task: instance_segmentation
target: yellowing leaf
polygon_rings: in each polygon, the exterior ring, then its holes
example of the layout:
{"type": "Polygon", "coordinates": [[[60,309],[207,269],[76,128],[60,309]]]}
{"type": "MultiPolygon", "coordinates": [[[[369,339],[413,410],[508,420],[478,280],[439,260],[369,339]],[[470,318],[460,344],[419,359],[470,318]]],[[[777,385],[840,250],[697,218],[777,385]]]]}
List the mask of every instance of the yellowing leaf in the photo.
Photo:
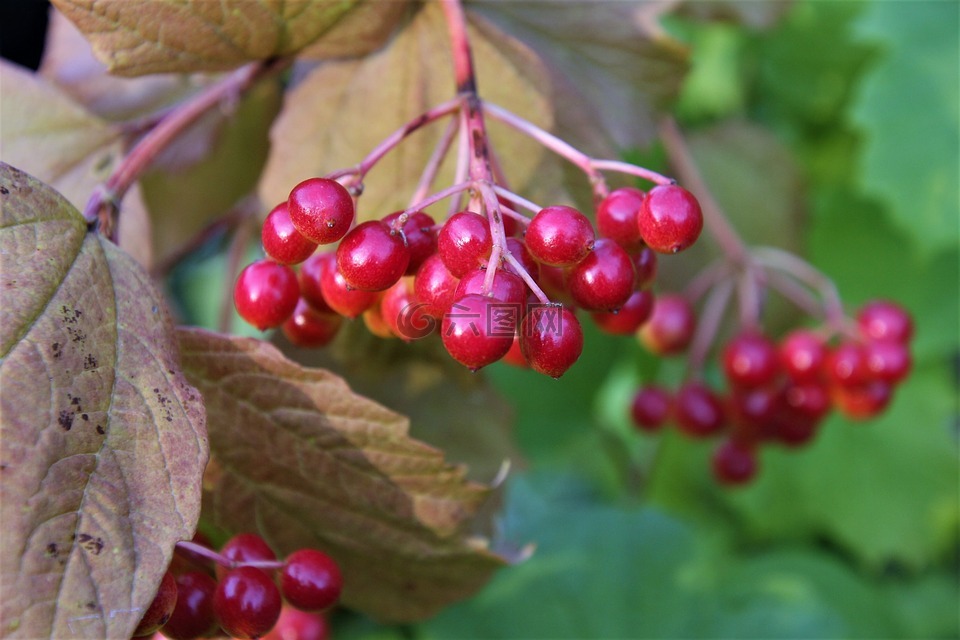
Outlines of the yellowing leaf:
{"type": "Polygon", "coordinates": [[[171,559],[175,541],[192,536],[199,514],[201,477],[208,455],[201,398],[180,373],[172,328],[161,297],[142,268],[108,241],[87,232],[84,221],[63,197],[29,175],[0,162],[0,287],[4,296],[0,321],[0,479],[0,519],[3,523],[3,543],[0,547],[0,617],[5,638],[129,637],[149,603],[171,559]]]}
{"type": "Polygon", "coordinates": [[[363,20],[350,22],[356,30],[354,34],[337,31],[337,42],[342,44],[333,50],[338,56],[368,50],[371,38],[385,30],[372,28],[371,23],[388,23],[397,17],[399,3],[356,0],[223,0],[216,2],[205,0],[137,0],[54,0],[53,4],[69,18],[91,41],[97,55],[114,74],[131,76],[170,71],[219,71],[238,66],[246,62],[293,54],[321,39],[359,7],[363,7],[363,20]],[[357,35],[352,44],[350,35],[357,35]]]}
{"type": "MultiPolygon", "coordinates": [[[[15,65],[0,60],[0,111],[2,118],[0,137],[4,161],[18,167],[54,188],[77,208],[82,209],[96,187],[107,179],[122,157],[123,146],[119,130],[86,110],[44,78],[15,65]]],[[[123,202],[118,226],[120,246],[145,266],[149,266],[153,255],[150,243],[150,223],[138,189],[129,192],[123,202]]]]}
{"type": "MultiPolygon", "coordinates": [[[[302,180],[356,164],[386,136],[426,110],[455,96],[455,86],[447,32],[441,9],[435,2],[426,4],[385,48],[360,60],[343,61],[321,64],[287,94],[285,105],[271,132],[271,153],[260,184],[261,200],[270,203],[285,200],[291,188],[302,180]]],[[[494,41],[471,27],[469,31],[482,96],[550,130],[552,117],[545,74],[535,57],[516,43],[494,41]]],[[[447,124],[435,123],[410,135],[369,173],[359,205],[360,219],[376,218],[406,207],[424,167],[447,124]]],[[[492,121],[489,127],[493,148],[505,169],[510,187],[548,205],[565,200],[558,164],[535,142],[492,121]]],[[[454,172],[452,158],[448,159],[435,184],[436,191],[451,184],[454,172]]]]}
{"type": "Polygon", "coordinates": [[[439,451],[408,437],[407,419],[351,391],[343,380],[325,370],[302,368],[265,342],[193,329],[179,331],[180,345],[188,377],[203,393],[208,411],[213,462],[205,497],[204,516],[228,532],[257,531],[282,555],[307,545],[325,550],[339,562],[344,576],[343,603],[382,619],[404,621],[422,619],[479,589],[505,561],[487,549],[485,540],[471,534],[472,518],[491,493],[486,487],[465,481],[464,469],[447,464],[439,451]]]}

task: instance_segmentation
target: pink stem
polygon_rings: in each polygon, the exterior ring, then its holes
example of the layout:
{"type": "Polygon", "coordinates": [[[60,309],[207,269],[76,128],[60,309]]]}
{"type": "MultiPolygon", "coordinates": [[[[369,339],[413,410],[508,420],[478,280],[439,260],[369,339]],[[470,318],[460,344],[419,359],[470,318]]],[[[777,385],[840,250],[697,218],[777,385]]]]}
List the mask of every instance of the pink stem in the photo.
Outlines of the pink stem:
{"type": "Polygon", "coordinates": [[[767,268],[781,271],[803,282],[819,293],[823,304],[824,316],[828,322],[836,327],[845,327],[845,315],[839,294],[833,281],[802,258],[783,250],[771,247],[755,247],[752,252],[753,258],[761,265],[767,268]]]}
{"type": "Polygon", "coordinates": [[[675,184],[675,180],[649,169],[628,163],[616,160],[592,160],[591,163],[594,168],[600,170],[613,171],[636,176],[659,185],[675,184]]]}
{"type": "Polygon", "coordinates": [[[403,212],[400,217],[405,216],[424,209],[442,200],[454,195],[468,191],[476,186],[473,181],[467,181],[452,185],[425,198],[419,201],[414,203],[403,212]]]}
{"type": "Polygon", "coordinates": [[[284,563],[278,560],[270,561],[246,561],[240,562],[231,559],[201,544],[191,541],[180,541],[175,544],[177,549],[183,551],[187,551],[208,559],[221,566],[231,569],[241,566],[251,566],[270,570],[282,568],[284,563]]]}
{"type": "Polygon", "coordinates": [[[535,214],[540,211],[542,207],[534,203],[503,187],[495,185],[494,189],[496,193],[506,199],[527,209],[535,214]]]}
{"type": "Polygon", "coordinates": [[[435,180],[440,168],[450,149],[452,142],[458,131],[458,119],[452,117],[447,128],[438,142],[422,173],[416,189],[410,200],[410,206],[426,197],[435,180]]]}
{"type": "Polygon", "coordinates": [[[689,352],[687,367],[687,378],[698,378],[702,373],[703,366],[717,335],[722,320],[733,291],[734,285],[734,280],[724,280],[716,285],[710,292],[702,309],[695,334],[689,352]]]}

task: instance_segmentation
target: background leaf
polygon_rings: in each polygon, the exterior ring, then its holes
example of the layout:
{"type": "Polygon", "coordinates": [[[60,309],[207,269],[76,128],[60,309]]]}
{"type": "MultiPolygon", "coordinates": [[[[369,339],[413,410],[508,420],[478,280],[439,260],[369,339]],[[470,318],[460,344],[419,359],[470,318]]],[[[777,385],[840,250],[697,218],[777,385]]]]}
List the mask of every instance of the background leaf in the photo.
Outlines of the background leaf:
{"type": "Polygon", "coordinates": [[[352,392],[343,380],[323,370],[304,368],[283,357],[273,346],[255,339],[229,337],[197,329],[179,332],[187,374],[204,395],[210,417],[209,428],[214,463],[208,477],[204,518],[227,532],[259,531],[280,555],[308,545],[328,551],[341,566],[345,578],[343,603],[382,619],[411,620],[427,617],[448,603],[468,596],[486,582],[504,560],[487,549],[486,540],[471,536],[471,519],[490,494],[487,488],[464,480],[464,470],[446,464],[440,452],[408,437],[406,419],[352,392]]]}
{"type": "Polygon", "coordinates": [[[110,243],[87,231],[84,221],[63,197],[33,178],[5,164],[0,164],[2,286],[4,297],[0,328],[0,372],[2,507],[4,543],[0,549],[2,633],[13,637],[128,637],[153,598],[158,582],[169,564],[175,542],[193,535],[200,509],[199,484],[208,455],[201,398],[180,373],[172,330],[161,297],[140,267],[110,243]]]}
{"type": "MultiPolygon", "coordinates": [[[[228,0],[216,3],[196,0],[175,3],[153,0],[131,3],[126,0],[53,0],[53,4],[69,18],[91,40],[95,52],[114,74],[130,76],[173,71],[181,72],[226,70],[247,62],[294,54],[320,39],[359,6],[364,0],[333,1],[329,0],[266,0],[259,2],[228,0]]],[[[386,28],[371,28],[371,23],[388,23],[398,16],[397,2],[367,2],[363,10],[363,19],[351,20],[352,32],[337,31],[336,47],[324,53],[342,55],[370,50],[372,40],[386,28]],[[350,42],[354,34],[358,40],[350,42]]]]}

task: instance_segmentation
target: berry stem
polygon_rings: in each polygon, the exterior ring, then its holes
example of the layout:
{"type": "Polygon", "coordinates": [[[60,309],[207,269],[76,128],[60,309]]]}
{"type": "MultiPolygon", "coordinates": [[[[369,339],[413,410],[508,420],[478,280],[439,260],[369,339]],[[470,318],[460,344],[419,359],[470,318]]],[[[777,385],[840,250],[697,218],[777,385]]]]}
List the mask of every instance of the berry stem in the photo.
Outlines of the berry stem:
{"type": "Polygon", "coordinates": [[[731,279],[727,279],[718,283],[712,288],[705,301],[693,340],[689,349],[686,378],[691,379],[698,378],[702,375],[703,366],[714,342],[734,289],[735,281],[731,279]]]}
{"type": "Polygon", "coordinates": [[[458,118],[451,118],[448,125],[433,151],[422,173],[417,186],[410,200],[410,207],[427,196],[435,180],[441,165],[447,156],[452,145],[453,139],[458,134],[458,118]]]}
{"type": "MultiPolygon", "coordinates": [[[[494,190],[497,194],[512,202],[521,206],[535,214],[543,208],[536,204],[503,187],[494,185],[494,190]]],[[[530,222],[528,218],[526,222],[530,222]]]]}
{"type": "Polygon", "coordinates": [[[210,560],[216,564],[231,569],[241,566],[249,566],[268,570],[283,569],[283,561],[275,560],[265,560],[238,562],[227,557],[201,544],[191,541],[180,541],[176,543],[176,550],[183,552],[189,552],[210,560]]]}
{"type": "Polygon", "coordinates": [[[537,298],[540,303],[545,304],[551,304],[549,298],[530,275],[522,264],[510,253],[505,253],[503,259],[512,266],[517,273],[524,281],[530,290],[537,298]]]}
{"type": "Polygon", "coordinates": [[[797,279],[817,291],[822,301],[824,318],[834,328],[839,331],[846,331],[846,318],[838,291],[832,280],[803,259],[786,251],[772,247],[755,247],[752,251],[753,258],[764,267],[782,272],[797,279]]]}
{"type": "Polygon", "coordinates": [[[469,180],[467,181],[458,183],[444,189],[411,204],[401,215],[405,221],[405,216],[426,208],[442,200],[457,194],[465,192],[475,187],[475,182],[469,180]]]}
{"type": "Polygon", "coordinates": [[[613,171],[636,176],[659,185],[676,184],[675,180],[652,170],[618,160],[599,160],[591,160],[591,164],[595,169],[603,171],[613,171]]]}
{"type": "Polygon", "coordinates": [[[274,59],[244,66],[168,112],[138,141],[105,182],[97,187],[85,205],[83,215],[89,226],[98,230],[112,241],[116,242],[116,220],[122,200],[130,188],[153,162],[157,156],[203,115],[228,99],[234,99],[260,79],[279,72],[290,64],[290,59],[274,59]]]}
{"type": "Polygon", "coordinates": [[[700,203],[705,224],[713,235],[728,260],[736,265],[745,265],[749,258],[747,246],[728,220],[703,179],[676,123],[672,118],[667,118],[662,121],[659,132],[670,162],[675,168],[685,186],[696,196],[700,203]]]}

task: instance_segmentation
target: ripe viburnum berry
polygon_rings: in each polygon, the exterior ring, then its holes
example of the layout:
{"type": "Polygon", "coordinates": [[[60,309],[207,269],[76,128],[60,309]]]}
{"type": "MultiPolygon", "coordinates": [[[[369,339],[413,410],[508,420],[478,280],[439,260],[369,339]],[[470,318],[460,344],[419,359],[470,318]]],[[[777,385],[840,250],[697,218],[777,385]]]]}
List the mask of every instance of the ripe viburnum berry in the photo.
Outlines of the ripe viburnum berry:
{"type": "Polygon", "coordinates": [[[656,186],[648,192],[644,199],[637,216],[638,229],[645,243],[654,250],[663,253],[676,253],[692,245],[698,238],[703,226],[703,219],[699,203],[691,193],[678,185],[669,184],[656,186]]]}
{"type": "Polygon", "coordinates": [[[291,221],[300,234],[317,244],[328,244],[338,241],[346,234],[353,222],[355,212],[353,200],[346,188],[334,180],[323,178],[310,178],[296,185],[291,191],[288,198],[288,208],[291,221]]]}
{"type": "Polygon", "coordinates": [[[293,606],[301,610],[316,612],[327,608],[338,602],[343,584],[341,573],[336,562],[326,554],[316,549],[301,549],[289,555],[284,562],[280,575],[280,586],[284,599],[293,606]]]}
{"type": "Polygon", "coordinates": [[[295,272],[288,266],[279,264],[270,260],[258,260],[245,267],[238,277],[234,289],[234,301],[237,311],[244,320],[261,330],[279,326],[294,312],[299,296],[299,286],[295,272]]]}
{"type": "Polygon", "coordinates": [[[553,266],[571,266],[578,263],[591,251],[596,236],[592,224],[580,211],[568,206],[556,205],[543,208],[534,216],[526,230],[524,238],[527,247],[533,257],[541,263],[553,266]]]}

